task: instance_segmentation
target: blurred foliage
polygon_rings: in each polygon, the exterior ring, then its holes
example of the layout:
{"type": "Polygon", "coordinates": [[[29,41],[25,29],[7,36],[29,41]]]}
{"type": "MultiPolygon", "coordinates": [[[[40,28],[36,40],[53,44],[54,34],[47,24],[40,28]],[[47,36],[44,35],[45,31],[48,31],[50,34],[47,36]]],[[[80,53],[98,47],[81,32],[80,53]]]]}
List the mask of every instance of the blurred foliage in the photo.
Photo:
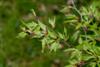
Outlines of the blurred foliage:
{"type": "Polygon", "coordinates": [[[99,67],[100,65],[100,37],[100,26],[100,15],[99,10],[100,12],[100,7],[99,5],[100,1],[98,0],[73,0],[75,1],[74,3],[75,7],[74,8],[72,7],[73,5],[71,1],[74,1],[72,0],[0,0],[0,67],[65,67],[63,66],[70,67],[75,67],[73,66],[80,67],[99,67]],[[58,37],[58,41],[57,42],[61,41],[60,44],[62,44],[59,48],[59,43],[56,43],[56,42],[50,45],[48,49],[48,46],[44,45],[46,43],[48,44],[54,40],[48,38],[51,37],[55,38],[56,36],[58,37]],[[42,38],[41,37],[43,37],[45,33],[45,36],[47,32],[45,28],[46,27],[50,28],[49,29],[49,37],[45,38],[46,37],[42,38]],[[35,26],[39,26],[38,27],[35,31],[37,36],[36,35],[34,40],[33,32],[32,32],[35,26]],[[36,16],[34,15],[34,11],[36,12],[36,16]],[[42,39],[42,47],[41,44],[41,39],[42,39]],[[44,34],[40,35],[42,31],[42,33],[44,34]],[[45,52],[42,53],[41,50],[45,52]],[[19,32],[19,36],[17,36],[18,34],[19,32]],[[31,29],[32,31],[29,30],[31,29]],[[17,38],[20,37],[22,38],[17,38]],[[52,52],[55,51],[57,52],[52,52]],[[25,35],[25,39],[24,37],[25,35]]]}

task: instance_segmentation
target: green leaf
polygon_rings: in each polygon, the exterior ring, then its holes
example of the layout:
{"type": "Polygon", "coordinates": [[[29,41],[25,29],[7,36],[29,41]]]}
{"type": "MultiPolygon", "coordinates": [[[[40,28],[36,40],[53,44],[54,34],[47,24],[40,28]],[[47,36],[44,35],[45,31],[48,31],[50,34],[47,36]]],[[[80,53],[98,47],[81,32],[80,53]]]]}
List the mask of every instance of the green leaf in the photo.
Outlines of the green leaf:
{"type": "Polygon", "coordinates": [[[96,63],[94,62],[92,62],[88,65],[91,67],[96,67],[96,63]]]}
{"type": "Polygon", "coordinates": [[[82,58],[81,53],[79,50],[75,50],[77,51],[73,51],[70,57],[72,59],[76,60],[77,61],[81,61],[82,58]]]}
{"type": "Polygon", "coordinates": [[[24,32],[20,32],[17,37],[19,38],[23,38],[28,34],[24,32]]]}
{"type": "Polygon", "coordinates": [[[55,16],[53,19],[49,19],[49,24],[53,27],[51,28],[55,28],[55,16]]]}
{"type": "Polygon", "coordinates": [[[41,37],[45,35],[41,32],[43,31],[40,31],[40,26],[37,26],[34,31],[35,33],[34,38],[41,38],[41,37]]]}
{"type": "Polygon", "coordinates": [[[78,50],[74,48],[68,48],[70,49],[65,49],[64,52],[72,52],[78,50]]]}
{"type": "Polygon", "coordinates": [[[86,60],[84,61],[89,61],[90,59],[94,59],[95,57],[90,55],[84,54],[82,55],[82,59],[86,60]]]}
{"type": "Polygon", "coordinates": [[[61,11],[60,9],[60,12],[65,13],[70,10],[69,9],[66,5],[61,11]]]}
{"type": "Polygon", "coordinates": [[[71,20],[67,20],[63,23],[74,23],[79,22],[75,19],[71,20]]]}
{"type": "Polygon", "coordinates": [[[46,30],[46,25],[44,24],[40,21],[38,21],[38,23],[42,30],[46,30]]]}
{"type": "Polygon", "coordinates": [[[56,33],[53,31],[49,30],[48,33],[48,35],[52,38],[56,39],[57,37],[56,33]]]}
{"type": "Polygon", "coordinates": [[[55,51],[60,48],[60,44],[57,42],[53,42],[55,43],[51,44],[50,48],[50,52],[53,51],[55,51]]]}
{"type": "MultiPolygon", "coordinates": [[[[73,66],[79,62],[77,59],[70,59],[69,62],[72,66],[73,64],[73,66]]],[[[76,67],[77,66],[75,66],[75,67],[76,67]]]]}
{"type": "Polygon", "coordinates": [[[67,35],[67,30],[64,26],[64,34],[67,35]]]}
{"type": "Polygon", "coordinates": [[[73,65],[69,64],[71,65],[67,65],[64,67],[74,67],[74,65],[73,65]]]}
{"type": "Polygon", "coordinates": [[[64,35],[58,32],[59,37],[62,39],[64,39],[64,35]]]}
{"type": "Polygon", "coordinates": [[[76,25],[76,30],[80,28],[81,26],[82,28],[82,24],[80,23],[78,23],[77,27],[76,25]]]}
{"type": "Polygon", "coordinates": [[[79,35],[80,31],[76,31],[71,38],[71,41],[74,41],[72,42],[76,41],[79,35]]]}
{"type": "Polygon", "coordinates": [[[76,19],[76,17],[73,13],[73,16],[71,13],[70,15],[66,15],[66,20],[72,20],[76,19]]]}
{"type": "Polygon", "coordinates": [[[42,44],[42,52],[44,52],[44,50],[47,44],[47,39],[45,38],[41,40],[42,44]]]}
{"type": "Polygon", "coordinates": [[[32,23],[27,23],[27,27],[31,30],[32,30],[36,27],[37,27],[38,24],[34,22],[30,22],[32,23]]]}
{"type": "Polygon", "coordinates": [[[31,9],[32,12],[35,17],[36,17],[36,13],[34,9],[31,9]]]}
{"type": "Polygon", "coordinates": [[[81,37],[80,36],[78,41],[80,45],[81,43],[82,45],[83,41],[81,37]]]}
{"type": "Polygon", "coordinates": [[[82,15],[84,15],[88,14],[88,10],[84,7],[82,7],[82,12],[83,10],[82,15]]]}
{"type": "MultiPolygon", "coordinates": [[[[81,54],[81,53],[78,49],[74,48],[68,48],[70,49],[66,49],[65,52],[67,52],[71,53],[71,56],[69,58],[74,60],[75,61],[80,61],[82,57],[81,54]]],[[[72,62],[71,60],[70,62],[72,62]]]]}

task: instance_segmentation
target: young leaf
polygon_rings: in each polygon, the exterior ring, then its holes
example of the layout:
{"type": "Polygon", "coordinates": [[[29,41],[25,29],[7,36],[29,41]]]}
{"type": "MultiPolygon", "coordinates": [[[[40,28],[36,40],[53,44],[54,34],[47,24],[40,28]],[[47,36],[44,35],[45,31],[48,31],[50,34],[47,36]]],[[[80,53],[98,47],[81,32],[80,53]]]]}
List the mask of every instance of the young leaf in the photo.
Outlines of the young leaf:
{"type": "Polygon", "coordinates": [[[72,52],[78,49],[73,48],[70,48],[63,51],[66,52],[72,52]]]}
{"type": "Polygon", "coordinates": [[[33,30],[38,24],[34,22],[29,22],[31,23],[27,23],[27,27],[31,30],[33,30]]]}
{"type": "Polygon", "coordinates": [[[53,19],[49,19],[49,24],[53,27],[51,28],[55,28],[55,16],[53,19]]]}
{"type": "Polygon", "coordinates": [[[42,30],[46,30],[46,25],[44,24],[40,21],[38,21],[38,23],[42,30]]]}
{"type": "MultiPolygon", "coordinates": [[[[91,62],[89,65],[89,67],[96,67],[96,63],[95,62],[91,62]]],[[[98,67],[99,67],[99,66],[98,65],[98,67]]]]}
{"type": "Polygon", "coordinates": [[[42,52],[44,52],[45,47],[47,43],[47,42],[46,38],[45,38],[41,40],[42,44],[42,52]]]}
{"type": "Polygon", "coordinates": [[[34,16],[36,17],[36,14],[34,9],[31,10],[34,16]]]}
{"type": "Polygon", "coordinates": [[[80,31],[76,31],[71,38],[71,42],[72,40],[73,42],[78,38],[80,31]]]}
{"type": "Polygon", "coordinates": [[[82,45],[82,41],[83,41],[81,37],[80,36],[78,41],[80,45],[81,43],[82,45]]]}
{"type": "Polygon", "coordinates": [[[59,37],[62,39],[64,39],[64,35],[58,32],[59,37]]]}
{"type": "Polygon", "coordinates": [[[77,27],[76,25],[76,30],[80,28],[81,26],[82,28],[82,24],[80,23],[78,23],[77,27]]]}
{"type": "Polygon", "coordinates": [[[53,31],[49,30],[48,33],[48,35],[52,38],[56,39],[57,37],[56,33],[53,31]]]}
{"type": "Polygon", "coordinates": [[[51,44],[50,51],[51,53],[51,51],[55,51],[60,48],[60,44],[57,42],[53,42],[55,43],[51,44]]]}
{"type": "Polygon", "coordinates": [[[74,67],[76,66],[69,64],[71,65],[67,65],[64,67],[74,67]]]}
{"type": "Polygon", "coordinates": [[[23,38],[28,34],[24,32],[20,32],[17,37],[19,38],[23,38]]]}

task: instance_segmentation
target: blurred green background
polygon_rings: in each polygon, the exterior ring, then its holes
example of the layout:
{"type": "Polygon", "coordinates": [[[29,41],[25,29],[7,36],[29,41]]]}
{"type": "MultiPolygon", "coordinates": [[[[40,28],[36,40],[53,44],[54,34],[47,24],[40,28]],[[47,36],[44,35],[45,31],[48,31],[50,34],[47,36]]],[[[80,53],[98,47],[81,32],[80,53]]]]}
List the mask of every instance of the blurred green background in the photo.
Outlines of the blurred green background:
{"type": "MultiPolygon", "coordinates": [[[[31,39],[29,38],[21,39],[17,39],[16,37],[18,34],[20,30],[20,26],[19,25],[21,24],[20,21],[23,20],[27,22],[32,21],[34,17],[33,17],[31,13],[31,9],[34,9],[36,12],[38,16],[38,18],[42,19],[44,21],[49,17],[51,17],[55,15],[59,15],[60,13],[56,10],[60,10],[63,6],[67,4],[67,0],[0,0],[0,67],[64,67],[66,65],[67,61],[66,54],[62,52],[58,51],[53,53],[44,52],[46,53],[41,53],[41,46],[39,42],[36,43],[36,40],[31,39]]],[[[86,6],[90,3],[89,2],[91,3],[92,0],[77,0],[78,2],[77,6],[78,5],[82,5],[82,4],[86,6]]]]}

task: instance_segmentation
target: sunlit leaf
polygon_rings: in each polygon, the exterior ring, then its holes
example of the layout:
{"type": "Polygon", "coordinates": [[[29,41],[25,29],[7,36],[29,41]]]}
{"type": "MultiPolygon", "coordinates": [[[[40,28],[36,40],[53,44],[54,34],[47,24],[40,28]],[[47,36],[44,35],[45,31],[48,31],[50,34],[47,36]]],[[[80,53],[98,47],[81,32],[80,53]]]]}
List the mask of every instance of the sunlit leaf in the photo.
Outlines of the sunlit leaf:
{"type": "Polygon", "coordinates": [[[31,23],[27,23],[27,27],[31,30],[33,30],[37,25],[37,23],[33,22],[29,22],[31,23]]]}
{"type": "Polygon", "coordinates": [[[51,28],[55,28],[55,16],[53,19],[49,19],[48,23],[49,21],[49,24],[53,27],[51,28]]]}
{"type": "Polygon", "coordinates": [[[23,38],[28,34],[24,32],[20,32],[17,37],[19,38],[23,38]]]}
{"type": "Polygon", "coordinates": [[[40,21],[38,21],[38,23],[42,30],[46,30],[46,25],[44,24],[40,21]]]}
{"type": "Polygon", "coordinates": [[[59,50],[60,44],[57,42],[53,42],[55,43],[51,44],[50,51],[56,51],[58,48],[59,50]]]}
{"type": "Polygon", "coordinates": [[[35,17],[36,17],[36,13],[34,9],[31,9],[32,12],[35,17]]]}
{"type": "Polygon", "coordinates": [[[82,27],[82,24],[80,22],[76,27],[76,29],[78,29],[82,27]]]}
{"type": "Polygon", "coordinates": [[[74,41],[78,38],[80,31],[76,31],[73,35],[72,34],[71,41],[74,41]]]}
{"type": "Polygon", "coordinates": [[[45,38],[41,40],[42,44],[42,52],[44,52],[44,50],[47,44],[47,39],[45,38]]]}
{"type": "Polygon", "coordinates": [[[73,65],[67,65],[64,67],[76,67],[73,65]]]}
{"type": "Polygon", "coordinates": [[[64,39],[64,35],[60,33],[58,33],[59,37],[62,39],[64,39]]]}
{"type": "Polygon", "coordinates": [[[53,31],[49,30],[48,33],[50,37],[56,39],[57,37],[56,33],[53,31]]]}
{"type": "Polygon", "coordinates": [[[80,45],[81,43],[82,45],[82,41],[83,41],[81,37],[80,36],[78,41],[80,45]]]}
{"type": "Polygon", "coordinates": [[[65,49],[64,52],[72,52],[78,50],[74,48],[68,48],[70,49],[65,49]]]}

